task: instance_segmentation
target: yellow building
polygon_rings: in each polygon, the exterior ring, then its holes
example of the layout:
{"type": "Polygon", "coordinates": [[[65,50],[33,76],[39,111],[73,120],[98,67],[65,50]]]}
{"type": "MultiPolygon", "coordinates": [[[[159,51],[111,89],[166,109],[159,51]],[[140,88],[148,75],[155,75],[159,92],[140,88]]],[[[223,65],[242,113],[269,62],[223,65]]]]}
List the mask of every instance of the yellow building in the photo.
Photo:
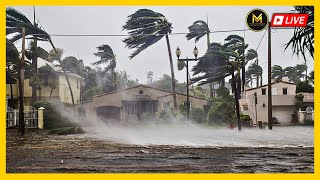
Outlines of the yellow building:
{"type": "MultiPolygon", "coordinates": [[[[72,100],[67,82],[61,67],[40,58],[38,58],[38,70],[46,66],[53,68],[54,73],[50,74],[43,74],[39,75],[41,85],[39,89],[37,89],[37,100],[42,100],[46,99],[57,100],[62,102],[66,104],[72,104],[72,100]]],[[[74,100],[76,104],[80,103],[80,89],[82,78],[78,75],[68,72],[67,73],[73,94],[74,100]]],[[[13,100],[11,98],[11,89],[9,84],[6,85],[6,94],[9,105],[11,101],[13,101],[16,107],[18,107],[19,87],[17,82],[14,84],[12,84],[12,88],[13,100]]],[[[31,106],[32,92],[32,87],[29,79],[25,79],[24,84],[24,106],[31,106]]]]}

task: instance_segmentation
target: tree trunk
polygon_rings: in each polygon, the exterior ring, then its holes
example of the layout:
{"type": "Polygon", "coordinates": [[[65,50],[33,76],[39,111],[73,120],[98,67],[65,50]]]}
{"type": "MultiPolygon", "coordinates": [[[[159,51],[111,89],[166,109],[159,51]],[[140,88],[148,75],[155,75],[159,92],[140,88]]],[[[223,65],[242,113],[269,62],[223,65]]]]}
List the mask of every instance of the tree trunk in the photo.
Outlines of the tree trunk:
{"type": "MultiPolygon", "coordinates": [[[[213,90],[214,92],[213,88],[214,84],[212,83],[209,84],[210,97],[212,98],[213,96],[213,90]]],[[[210,44],[210,38],[209,33],[205,34],[207,35],[207,47],[209,50],[210,44]]]]}
{"type": "MultiPolygon", "coordinates": [[[[238,92],[236,84],[236,80],[234,74],[234,72],[232,72],[232,86],[233,88],[231,89],[234,89],[235,99],[236,112],[237,118],[238,127],[238,131],[241,131],[241,126],[240,115],[239,100],[238,96],[238,92]]],[[[240,88],[242,87],[237,87],[240,88]]]]}
{"type": "Polygon", "coordinates": [[[14,101],[13,98],[13,93],[12,82],[10,81],[9,85],[10,83],[10,103],[8,103],[9,107],[13,108],[14,101]]]}
{"type": "MultiPolygon", "coordinates": [[[[61,60],[60,56],[58,59],[61,66],[61,70],[62,69],[64,74],[67,81],[68,86],[70,93],[72,101],[74,113],[75,111],[75,106],[73,94],[69,79],[67,75],[63,65],[61,61],[61,60]]],[[[56,49],[51,40],[51,38],[49,41],[55,52],[56,53],[58,53],[56,49]]]]}
{"type": "Polygon", "coordinates": [[[22,53],[21,64],[18,72],[19,80],[19,99],[20,103],[19,108],[19,133],[21,133],[21,135],[24,135],[25,131],[24,114],[24,69],[25,51],[25,29],[23,26],[22,31],[22,53]]]}
{"type": "Polygon", "coordinates": [[[53,91],[53,88],[51,87],[50,95],[50,99],[51,99],[53,91]]]}
{"type": "MultiPolygon", "coordinates": [[[[33,73],[34,76],[37,76],[37,54],[38,56],[37,51],[37,38],[35,37],[33,38],[34,44],[34,46],[32,48],[32,64],[34,72],[33,73]]],[[[36,95],[37,88],[35,83],[33,83],[32,86],[32,106],[37,100],[37,93],[36,95]]]]}
{"type": "MultiPolygon", "coordinates": [[[[166,39],[168,51],[170,64],[171,71],[172,85],[172,91],[173,97],[174,109],[177,110],[176,92],[176,84],[175,79],[173,66],[173,62],[172,57],[170,44],[168,35],[166,35],[166,39]]],[[[188,87],[188,84],[187,85],[188,87]]]]}

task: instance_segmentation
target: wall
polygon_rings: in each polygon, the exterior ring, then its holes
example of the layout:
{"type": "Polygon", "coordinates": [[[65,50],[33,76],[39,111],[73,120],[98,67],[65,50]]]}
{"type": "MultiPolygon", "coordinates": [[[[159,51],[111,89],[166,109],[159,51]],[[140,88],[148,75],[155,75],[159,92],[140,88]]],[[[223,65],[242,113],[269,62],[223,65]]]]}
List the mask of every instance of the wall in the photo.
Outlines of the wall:
{"type": "Polygon", "coordinates": [[[139,95],[139,91],[141,90],[143,91],[143,95],[147,95],[151,97],[153,99],[157,99],[157,97],[169,94],[171,93],[155,89],[142,86],[139,86],[139,87],[128,89],[121,91],[121,90],[117,92],[113,93],[97,96],[93,98],[93,102],[97,107],[100,106],[114,106],[121,107],[122,105],[122,100],[127,100],[131,99],[133,95],[139,95]]]}
{"type": "MultiPolygon", "coordinates": [[[[205,104],[207,104],[207,100],[197,98],[189,96],[189,100],[191,103],[191,107],[196,108],[198,108],[203,109],[205,104]]],[[[159,101],[158,111],[162,111],[163,109],[163,104],[169,102],[171,108],[175,107],[174,106],[173,103],[173,99],[172,95],[169,95],[164,97],[158,98],[159,101]]],[[[187,101],[187,97],[186,95],[176,94],[177,99],[177,103],[178,107],[178,109],[180,105],[187,101]]]]}
{"type": "MultiPolygon", "coordinates": [[[[284,115],[289,114],[293,115],[295,108],[295,95],[273,95],[272,98],[272,102],[273,106],[272,108],[273,112],[277,112],[272,114],[274,115],[281,113],[284,115]]],[[[250,116],[253,120],[254,124],[256,123],[255,106],[255,102],[254,95],[247,95],[247,99],[240,99],[240,108],[243,114],[246,114],[250,116]],[[248,110],[244,112],[243,105],[248,105],[248,110]]],[[[258,95],[257,98],[257,120],[260,121],[268,122],[268,96],[262,95],[258,95]]],[[[291,117],[287,118],[282,117],[277,117],[282,125],[291,123],[291,117]]]]}
{"type": "MultiPolygon", "coordinates": [[[[72,101],[69,88],[67,82],[66,78],[65,77],[63,73],[59,74],[59,93],[61,102],[65,103],[72,104],[72,101]]],[[[75,104],[79,104],[80,102],[80,88],[81,82],[80,78],[77,78],[72,76],[68,76],[69,78],[69,80],[73,94],[75,104]],[[78,82],[78,86],[77,84],[78,82]]]]}

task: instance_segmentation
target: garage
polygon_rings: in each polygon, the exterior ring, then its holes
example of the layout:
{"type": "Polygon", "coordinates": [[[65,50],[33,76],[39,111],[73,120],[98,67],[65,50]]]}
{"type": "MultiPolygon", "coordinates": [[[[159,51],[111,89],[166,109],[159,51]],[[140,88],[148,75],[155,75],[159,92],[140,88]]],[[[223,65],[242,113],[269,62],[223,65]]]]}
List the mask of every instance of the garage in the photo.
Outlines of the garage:
{"type": "Polygon", "coordinates": [[[293,106],[280,106],[282,107],[278,106],[280,107],[273,107],[273,111],[272,114],[274,115],[272,116],[277,118],[281,125],[287,125],[291,123],[292,117],[293,112],[294,114],[295,107],[293,106]]]}
{"type": "Polygon", "coordinates": [[[106,122],[120,122],[120,107],[114,106],[99,106],[101,107],[96,107],[96,113],[98,118],[106,122]]]}

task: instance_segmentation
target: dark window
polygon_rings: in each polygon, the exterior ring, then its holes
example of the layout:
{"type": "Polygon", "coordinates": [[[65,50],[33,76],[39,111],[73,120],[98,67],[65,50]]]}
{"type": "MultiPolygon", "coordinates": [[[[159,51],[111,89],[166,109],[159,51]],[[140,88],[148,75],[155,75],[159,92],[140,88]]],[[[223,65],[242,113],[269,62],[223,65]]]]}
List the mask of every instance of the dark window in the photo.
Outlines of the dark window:
{"type": "Polygon", "coordinates": [[[266,88],[262,88],[262,95],[266,95],[266,88]]]}
{"type": "Polygon", "coordinates": [[[143,93],[142,89],[141,91],[140,89],[139,94],[142,95],[143,93]]]}
{"type": "Polygon", "coordinates": [[[79,84],[78,86],[79,83],[77,79],[77,89],[79,89],[79,84]]]}
{"type": "Polygon", "coordinates": [[[283,88],[283,95],[287,95],[287,88],[283,88]]]}

